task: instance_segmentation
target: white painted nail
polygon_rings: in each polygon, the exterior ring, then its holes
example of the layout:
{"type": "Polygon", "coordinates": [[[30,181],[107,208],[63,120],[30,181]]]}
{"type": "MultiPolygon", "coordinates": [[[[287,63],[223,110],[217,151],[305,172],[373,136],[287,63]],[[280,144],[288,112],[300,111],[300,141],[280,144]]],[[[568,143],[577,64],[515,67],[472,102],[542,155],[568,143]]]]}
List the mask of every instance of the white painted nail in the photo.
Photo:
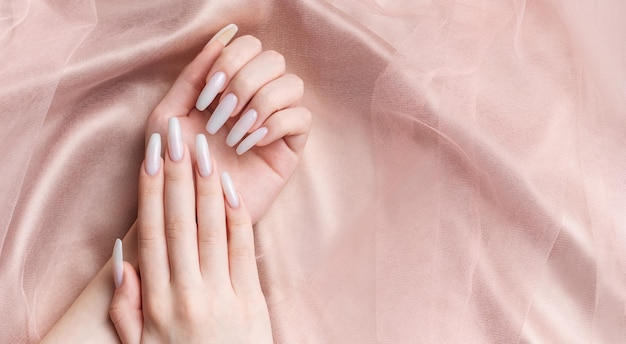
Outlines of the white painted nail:
{"type": "Polygon", "coordinates": [[[211,175],[212,171],[212,165],[210,157],[209,149],[207,140],[205,134],[198,134],[196,137],[196,159],[199,173],[203,177],[207,177],[211,175]]]}
{"type": "Polygon", "coordinates": [[[161,162],[161,136],[157,133],[153,133],[150,138],[146,152],[145,163],[145,170],[147,174],[153,176],[157,174],[160,168],[161,162]]]}
{"type": "Polygon", "coordinates": [[[217,107],[213,113],[206,126],[207,132],[211,134],[215,134],[226,122],[230,117],[237,105],[238,99],[233,93],[228,93],[222,100],[217,107]]]}
{"type": "Polygon", "coordinates": [[[179,120],[175,117],[171,117],[168,122],[168,149],[169,155],[171,160],[175,162],[182,160],[184,152],[183,142],[182,137],[182,133],[179,120]]]}
{"type": "Polygon", "coordinates": [[[115,243],[112,257],[113,259],[113,272],[114,282],[117,289],[122,285],[123,281],[123,254],[122,241],[118,238],[115,243]]]}
{"type": "Polygon", "coordinates": [[[218,41],[223,44],[222,45],[226,46],[232,39],[235,35],[237,33],[238,29],[237,25],[233,24],[229,24],[223,28],[216,33],[210,40],[206,45],[207,46],[213,42],[218,41]]]}
{"type": "Polygon", "coordinates": [[[226,76],[224,72],[219,71],[214,74],[209,80],[201,92],[197,100],[196,104],[196,108],[200,111],[204,111],[213,101],[224,86],[226,81],[226,76]]]}
{"type": "Polygon", "coordinates": [[[254,109],[250,109],[243,114],[233,127],[228,135],[226,139],[226,144],[230,147],[232,147],[238,143],[250,129],[254,124],[258,118],[258,114],[254,109]]]}
{"type": "Polygon", "coordinates": [[[229,204],[232,208],[237,208],[239,205],[239,199],[232,180],[228,172],[224,171],[221,175],[222,187],[227,200],[229,204]]]}
{"type": "Polygon", "coordinates": [[[261,127],[246,137],[239,145],[236,150],[237,155],[242,155],[253,147],[259,142],[267,135],[268,131],[267,127],[261,127]]]}

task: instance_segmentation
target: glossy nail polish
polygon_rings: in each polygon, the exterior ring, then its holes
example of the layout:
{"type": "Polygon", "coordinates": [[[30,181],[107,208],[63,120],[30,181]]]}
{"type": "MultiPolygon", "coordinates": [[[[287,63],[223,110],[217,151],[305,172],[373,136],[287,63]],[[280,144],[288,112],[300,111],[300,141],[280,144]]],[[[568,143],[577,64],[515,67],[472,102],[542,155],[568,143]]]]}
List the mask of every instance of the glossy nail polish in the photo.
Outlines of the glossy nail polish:
{"type": "Polygon", "coordinates": [[[213,113],[210,119],[207,124],[206,128],[207,132],[211,134],[215,134],[225,123],[230,117],[237,105],[238,99],[233,93],[229,93],[223,98],[213,113]]]}
{"type": "Polygon", "coordinates": [[[205,134],[198,134],[196,137],[196,158],[199,174],[203,177],[207,177],[211,175],[212,171],[212,166],[208,144],[205,134]]]}
{"type": "Polygon", "coordinates": [[[161,162],[161,136],[157,133],[153,133],[150,137],[146,152],[145,163],[145,172],[149,175],[153,176],[157,174],[160,168],[161,162]]]}
{"type": "Polygon", "coordinates": [[[197,100],[196,104],[196,108],[200,111],[204,111],[213,101],[224,86],[226,81],[226,76],[224,72],[219,71],[214,74],[209,80],[201,92],[197,100]]]}
{"type": "Polygon", "coordinates": [[[258,118],[258,114],[254,109],[250,109],[244,113],[232,128],[226,139],[226,144],[230,147],[232,147],[238,143],[250,129],[254,124],[258,118]]]}
{"type": "Polygon", "coordinates": [[[237,208],[239,205],[239,199],[232,180],[228,172],[224,171],[221,175],[222,187],[228,203],[232,208],[237,208]]]}
{"type": "Polygon", "coordinates": [[[239,145],[236,150],[237,155],[242,155],[253,147],[259,142],[267,135],[268,131],[267,127],[261,127],[246,137],[239,145]]]}
{"type": "Polygon", "coordinates": [[[206,45],[208,46],[210,44],[215,41],[219,41],[222,45],[226,46],[232,39],[235,35],[237,33],[238,29],[237,25],[231,23],[226,26],[217,32],[210,40],[206,45]]]}
{"type": "Polygon", "coordinates": [[[184,152],[184,149],[182,137],[182,133],[179,120],[175,117],[171,117],[168,122],[168,149],[169,155],[171,160],[175,162],[182,160],[184,152]]]}
{"type": "Polygon", "coordinates": [[[113,264],[113,272],[114,282],[117,289],[122,285],[123,281],[123,253],[122,242],[120,239],[116,239],[112,256],[113,264]]]}

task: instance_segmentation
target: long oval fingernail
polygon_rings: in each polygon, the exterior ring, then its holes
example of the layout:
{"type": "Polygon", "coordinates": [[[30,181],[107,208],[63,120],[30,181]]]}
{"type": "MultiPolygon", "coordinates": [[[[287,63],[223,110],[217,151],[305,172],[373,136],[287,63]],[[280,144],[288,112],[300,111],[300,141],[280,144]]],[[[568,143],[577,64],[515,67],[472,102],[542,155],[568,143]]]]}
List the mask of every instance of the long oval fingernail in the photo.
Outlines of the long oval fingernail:
{"type": "Polygon", "coordinates": [[[226,76],[224,72],[219,71],[214,74],[209,80],[201,92],[197,100],[196,104],[196,108],[200,111],[204,111],[213,101],[217,95],[221,90],[224,86],[226,81],[226,76]]]}
{"type": "Polygon", "coordinates": [[[205,134],[198,134],[196,137],[196,157],[199,174],[203,177],[207,177],[211,175],[212,171],[212,166],[211,162],[209,149],[207,140],[205,134]]]}
{"type": "Polygon", "coordinates": [[[169,155],[171,160],[175,162],[182,160],[184,152],[183,142],[182,137],[182,133],[179,120],[175,117],[171,117],[168,122],[168,149],[169,155]]]}
{"type": "Polygon", "coordinates": [[[241,117],[232,128],[226,139],[226,144],[230,147],[232,147],[239,142],[255,123],[258,117],[257,113],[254,109],[250,109],[244,113],[241,117]]]}
{"type": "Polygon", "coordinates": [[[215,134],[226,122],[230,117],[237,105],[238,99],[233,93],[229,93],[224,97],[215,110],[212,115],[206,126],[207,132],[211,134],[215,134]]]}
{"type": "Polygon", "coordinates": [[[222,187],[227,200],[229,204],[232,208],[237,208],[239,205],[239,199],[235,188],[232,180],[228,172],[224,171],[221,175],[222,187]]]}
{"type": "Polygon", "coordinates": [[[118,238],[115,243],[113,252],[112,256],[113,264],[113,272],[114,282],[117,289],[122,285],[123,281],[123,254],[122,241],[118,238]]]}
{"type": "Polygon", "coordinates": [[[268,132],[268,128],[264,127],[261,127],[246,137],[239,145],[236,150],[236,152],[239,156],[243,154],[249,150],[259,142],[266,136],[268,132]]]}
{"type": "Polygon", "coordinates": [[[232,39],[235,35],[237,33],[238,29],[237,25],[231,23],[226,26],[217,32],[210,40],[206,45],[207,46],[213,42],[218,41],[223,44],[222,45],[226,46],[232,39]]]}
{"type": "Polygon", "coordinates": [[[153,176],[157,174],[160,168],[161,160],[161,138],[159,133],[153,133],[150,137],[146,152],[145,163],[145,171],[148,175],[153,176]]]}

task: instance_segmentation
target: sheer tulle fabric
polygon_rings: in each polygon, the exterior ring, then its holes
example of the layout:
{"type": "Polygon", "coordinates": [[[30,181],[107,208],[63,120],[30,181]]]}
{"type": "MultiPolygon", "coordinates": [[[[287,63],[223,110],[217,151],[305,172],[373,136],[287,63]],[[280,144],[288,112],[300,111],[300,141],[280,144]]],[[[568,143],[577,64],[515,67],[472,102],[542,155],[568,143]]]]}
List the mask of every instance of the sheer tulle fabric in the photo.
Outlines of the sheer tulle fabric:
{"type": "Polygon", "coordinates": [[[492,0],[438,1],[224,1],[62,2],[14,0],[0,4],[0,157],[0,287],[0,342],[37,342],[109,257],[115,238],[123,236],[135,218],[137,173],[143,154],[145,118],[181,70],[216,31],[231,21],[286,56],[290,70],[304,77],[307,89],[304,102],[316,116],[301,166],[268,214],[256,227],[258,260],[278,343],[590,343],[617,343],[626,340],[626,130],[624,40],[625,9],[621,2],[492,0]]]}

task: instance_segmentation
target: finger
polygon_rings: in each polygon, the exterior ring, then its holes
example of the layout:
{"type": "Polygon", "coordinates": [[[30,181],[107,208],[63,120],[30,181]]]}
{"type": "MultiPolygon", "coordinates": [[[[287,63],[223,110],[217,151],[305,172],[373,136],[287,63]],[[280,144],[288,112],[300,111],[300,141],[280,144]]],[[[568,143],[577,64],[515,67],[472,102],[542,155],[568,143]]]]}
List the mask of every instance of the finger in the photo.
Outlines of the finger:
{"type": "Polygon", "coordinates": [[[310,127],[312,117],[310,112],[307,108],[301,107],[294,107],[276,112],[266,120],[262,127],[253,132],[244,139],[239,145],[236,150],[237,154],[240,156],[255,146],[266,146],[280,139],[283,139],[291,151],[298,155],[301,152],[305,145],[310,127]]]}
{"type": "Polygon", "coordinates": [[[194,107],[201,92],[206,85],[207,74],[223,49],[223,45],[218,40],[208,45],[186,66],[162,99],[150,114],[151,120],[158,119],[166,119],[173,116],[187,116],[194,107]]]}
{"type": "Polygon", "coordinates": [[[240,196],[235,189],[232,180],[227,172],[222,172],[222,186],[227,200],[226,209],[226,219],[228,231],[228,252],[231,284],[235,293],[242,295],[256,293],[260,290],[260,285],[256,263],[253,230],[250,216],[240,196]]]}
{"type": "Polygon", "coordinates": [[[283,56],[275,51],[269,50],[261,53],[243,67],[235,74],[223,93],[219,104],[213,113],[207,125],[207,131],[212,134],[218,131],[221,127],[229,118],[238,114],[258,90],[273,80],[279,78],[285,71],[285,60],[283,56]]]}
{"type": "Polygon", "coordinates": [[[143,326],[143,321],[141,303],[141,284],[138,276],[132,265],[128,262],[124,262],[123,275],[123,283],[117,288],[116,288],[109,307],[109,315],[112,322],[120,339],[123,344],[131,344],[140,343],[143,326]]]}
{"type": "Polygon", "coordinates": [[[204,280],[209,282],[216,286],[224,286],[229,283],[228,266],[226,225],[225,220],[224,201],[221,184],[215,161],[211,161],[206,135],[200,134],[196,138],[196,152],[197,156],[196,185],[197,218],[198,224],[198,246],[200,261],[200,269],[204,280]]]}
{"type": "Polygon", "coordinates": [[[209,71],[205,74],[206,78],[206,85],[202,90],[196,103],[196,108],[203,112],[213,101],[218,94],[223,91],[226,86],[237,72],[262,51],[262,46],[260,41],[256,38],[247,34],[234,40],[222,50],[220,55],[214,62],[209,71]]]}
{"type": "Polygon", "coordinates": [[[257,91],[247,106],[246,110],[234,125],[227,137],[226,142],[228,146],[233,147],[243,138],[246,133],[250,133],[260,128],[267,118],[275,112],[297,104],[302,98],[304,86],[302,80],[294,74],[286,74],[270,82],[257,91]]]}
{"type": "Polygon", "coordinates": [[[195,278],[200,276],[199,271],[197,240],[197,233],[195,217],[195,194],[192,167],[188,149],[182,140],[182,134],[179,121],[175,116],[169,119],[168,132],[168,147],[164,165],[164,177],[165,229],[172,282],[192,282],[195,278]]]}
{"type": "Polygon", "coordinates": [[[160,289],[169,279],[169,267],[164,229],[163,186],[163,173],[161,153],[161,139],[159,134],[155,133],[150,137],[146,152],[146,157],[141,169],[139,180],[137,227],[137,240],[139,267],[143,278],[149,288],[160,289]]]}

